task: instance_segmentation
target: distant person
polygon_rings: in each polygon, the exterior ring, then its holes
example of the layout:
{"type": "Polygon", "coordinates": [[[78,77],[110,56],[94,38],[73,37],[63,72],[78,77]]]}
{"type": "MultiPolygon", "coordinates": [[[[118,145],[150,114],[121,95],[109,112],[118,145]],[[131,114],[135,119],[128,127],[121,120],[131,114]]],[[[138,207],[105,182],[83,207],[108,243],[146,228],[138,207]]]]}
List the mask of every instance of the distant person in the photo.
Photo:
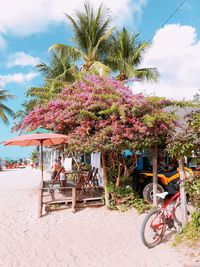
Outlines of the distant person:
{"type": "Polygon", "coordinates": [[[39,165],[39,162],[37,160],[35,163],[35,168],[37,169],[39,165]]]}
{"type": "MultiPolygon", "coordinates": [[[[64,166],[61,166],[60,171],[59,169],[59,174],[61,187],[66,187],[66,183],[65,170],[64,166]]],[[[65,191],[64,189],[63,191],[65,191]]]]}
{"type": "Polygon", "coordinates": [[[62,164],[62,157],[60,155],[58,158],[58,162],[62,164]]]}
{"type": "MultiPolygon", "coordinates": [[[[66,187],[66,181],[65,170],[64,166],[60,165],[59,169],[54,179],[53,180],[52,186],[57,182],[55,181],[59,181],[61,186],[61,188],[66,187]]],[[[65,188],[61,190],[63,191],[61,192],[65,192],[65,188]]]]}
{"type": "Polygon", "coordinates": [[[52,166],[52,172],[51,179],[54,180],[55,179],[57,174],[59,170],[61,165],[59,161],[58,163],[58,161],[56,158],[52,166]]]}
{"type": "Polygon", "coordinates": [[[32,160],[30,163],[30,165],[32,168],[33,170],[34,164],[32,160]]]}

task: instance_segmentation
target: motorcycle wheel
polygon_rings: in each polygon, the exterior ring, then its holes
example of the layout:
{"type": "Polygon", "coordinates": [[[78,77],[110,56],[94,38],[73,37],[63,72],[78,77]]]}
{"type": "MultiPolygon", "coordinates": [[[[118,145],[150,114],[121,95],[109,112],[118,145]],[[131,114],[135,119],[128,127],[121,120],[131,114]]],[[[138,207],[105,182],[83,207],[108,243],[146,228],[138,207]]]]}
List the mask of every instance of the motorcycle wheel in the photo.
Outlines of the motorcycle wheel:
{"type": "MultiPolygon", "coordinates": [[[[153,183],[150,183],[146,185],[143,190],[143,197],[145,200],[147,202],[151,204],[153,203],[153,183]]],[[[164,191],[163,187],[159,184],[157,186],[157,193],[163,193],[164,191]]],[[[159,205],[162,201],[162,199],[160,198],[158,198],[158,203],[159,205]]]]}

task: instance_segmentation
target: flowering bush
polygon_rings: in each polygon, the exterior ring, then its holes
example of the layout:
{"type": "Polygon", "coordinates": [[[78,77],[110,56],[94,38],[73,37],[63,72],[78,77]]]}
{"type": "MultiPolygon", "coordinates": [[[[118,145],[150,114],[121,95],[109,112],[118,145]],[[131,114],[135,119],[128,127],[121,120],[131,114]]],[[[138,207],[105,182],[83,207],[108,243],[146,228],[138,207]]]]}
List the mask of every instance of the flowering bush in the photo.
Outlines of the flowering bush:
{"type": "Polygon", "coordinates": [[[36,108],[24,119],[22,129],[27,128],[34,129],[40,126],[69,135],[69,143],[73,148],[86,151],[97,150],[102,150],[106,151],[114,149],[120,151],[125,148],[133,148],[141,146],[149,146],[152,141],[156,142],[165,137],[172,122],[172,116],[167,112],[163,111],[163,107],[171,102],[162,98],[146,98],[141,94],[133,94],[131,89],[125,86],[122,82],[106,77],[100,77],[93,75],[84,80],[81,80],[63,89],[59,99],[52,100],[45,106],[36,108]]]}

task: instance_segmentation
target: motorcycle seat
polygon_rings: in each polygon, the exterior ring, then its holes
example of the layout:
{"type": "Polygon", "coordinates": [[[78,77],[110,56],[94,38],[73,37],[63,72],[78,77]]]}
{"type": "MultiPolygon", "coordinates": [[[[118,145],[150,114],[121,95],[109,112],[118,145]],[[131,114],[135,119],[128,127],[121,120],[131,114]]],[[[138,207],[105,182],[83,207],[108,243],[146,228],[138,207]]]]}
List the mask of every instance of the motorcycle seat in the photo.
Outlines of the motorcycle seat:
{"type": "Polygon", "coordinates": [[[175,174],[179,173],[178,172],[176,169],[175,171],[165,172],[159,172],[159,174],[163,174],[164,175],[168,178],[169,178],[175,174]]]}

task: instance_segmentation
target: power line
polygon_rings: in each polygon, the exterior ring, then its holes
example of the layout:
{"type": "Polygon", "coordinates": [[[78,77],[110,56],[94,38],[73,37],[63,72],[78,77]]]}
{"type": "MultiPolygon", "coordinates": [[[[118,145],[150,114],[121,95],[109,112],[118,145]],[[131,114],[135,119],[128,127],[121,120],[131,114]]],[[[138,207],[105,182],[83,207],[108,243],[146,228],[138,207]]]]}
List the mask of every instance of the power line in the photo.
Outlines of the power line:
{"type": "MultiPolygon", "coordinates": [[[[160,27],[161,28],[166,24],[167,24],[172,17],[174,17],[174,16],[182,7],[186,2],[188,0],[183,0],[185,1],[182,1],[180,5],[175,9],[173,13],[171,13],[171,14],[164,22],[160,27]]],[[[155,35],[155,33],[150,40],[147,42],[150,43],[155,35]]]]}

